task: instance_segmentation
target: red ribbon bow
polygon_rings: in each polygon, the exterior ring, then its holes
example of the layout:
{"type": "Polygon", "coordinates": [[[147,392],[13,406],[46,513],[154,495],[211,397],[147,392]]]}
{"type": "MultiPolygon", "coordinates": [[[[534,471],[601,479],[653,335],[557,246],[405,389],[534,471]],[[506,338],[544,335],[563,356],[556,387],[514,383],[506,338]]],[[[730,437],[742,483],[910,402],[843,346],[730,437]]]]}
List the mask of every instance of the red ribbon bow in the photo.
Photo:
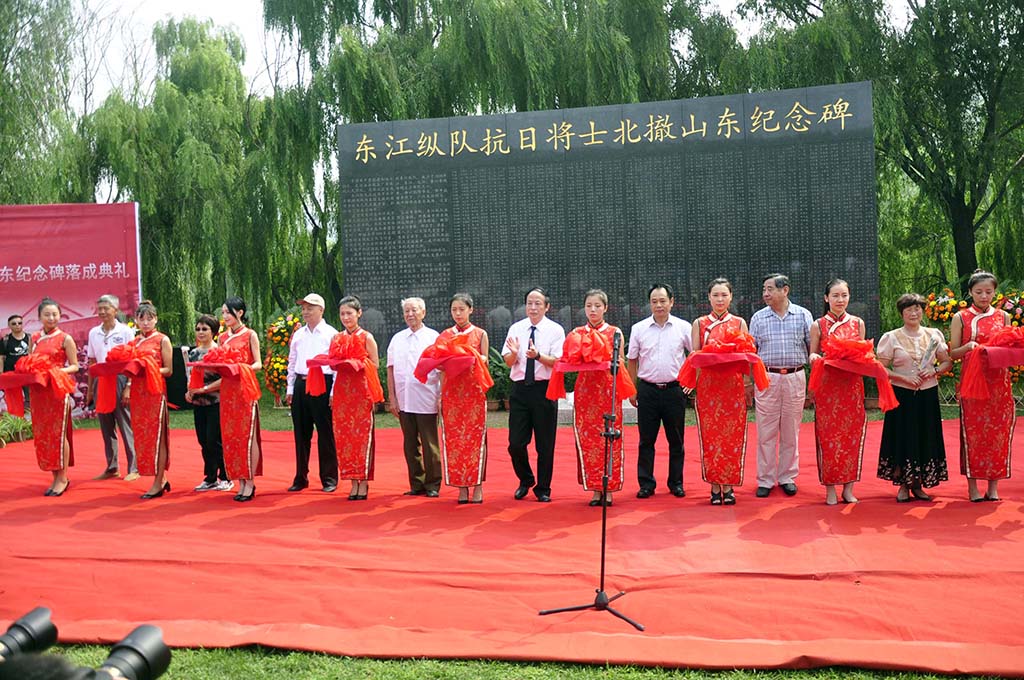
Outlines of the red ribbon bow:
{"type": "Polygon", "coordinates": [[[309,372],[306,384],[306,393],[312,396],[320,396],[326,392],[326,382],[321,368],[326,365],[336,369],[357,371],[362,370],[366,378],[365,385],[367,395],[373,403],[384,401],[383,390],[376,367],[367,353],[364,336],[342,332],[333,337],[327,354],[321,354],[307,361],[309,372]]]}
{"type": "Polygon", "coordinates": [[[1008,326],[999,329],[983,344],[978,346],[964,357],[963,361],[960,388],[960,397],[970,399],[989,399],[991,395],[985,373],[989,370],[1003,369],[1012,366],[1024,364],[1024,327],[1014,327],[1008,326]]]}
{"type": "Polygon", "coordinates": [[[65,372],[48,356],[41,354],[30,354],[18,359],[14,371],[1,376],[0,389],[4,389],[9,411],[13,416],[24,417],[24,402],[22,388],[27,385],[39,385],[50,390],[57,397],[66,396],[74,392],[75,380],[71,375],[65,372]]]}
{"type": "Polygon", "coordinates": [[[720,367],[730,373],[745,373],[748,365],[756,386],[760,391],[766,389],[770,383],[766,369],[761,359],[756,352],[756,345],[752,336],[737,329],[729,328],[724,331],[723,338],[713,338],[707,341],[701,349],[689,355],[680,370],[677,379],[682,386],[688,388],[696,387],[698,369],[713,366],[720,367]]]}
{"type": "Polygon", "coordinates": [[[203,369],[209,368],[230,376],[238,375],[241,383],[242,392],[246,401],[255,401],[259,399],[262,393],[259,383],[252,367],[240,350],[235,347],[227,345],[215,347],[205,354],[202,361],[191,364],[192,370],[190,377],[189,386],[197,389],[203,385],[201,373],[203,369]],[[194,387],[197,369],[199,373],[199,382],[198,387],[194,387]]]}
{"type": "MultiPolygon", "coordinates": [[[[611,365],[613,346],[607,335],[588,325],[574,329],[564,339],[562,356],[552,368],[552,374],[546,393],[547,399],[556,400],[566,396],[564,377],[566,373],[608,370],[611,365]]],[[[616,388],[617,396],[626,399],[636,394],[636,390],[627,372],[620,366],[616,374],[616,388]]]]}
{"type": "Polygon", "coordinates": [[[474,380],[484,394],[495,384],[488,370],[486,359],[471,342],[472,335],[467,333],[447,337],[439,336],[435,343],[423,351],[414,371],[414,376],[422,383],[426,384],[430,371],[440,368],[451,377],[472,368],[474,380]]]}
{"type": "Polygon", "coordinates": [[[889,411],[899,406],[886,369],[875,357],[872,340],[848,339],[829,336],[822,339],[822,347],[826,356],[812,364],[808,388],[812,391],[818,390],[823,382],[826,369],[842,370],[876,379],[879,395],[879,406],[882,411],[889,411]]]}

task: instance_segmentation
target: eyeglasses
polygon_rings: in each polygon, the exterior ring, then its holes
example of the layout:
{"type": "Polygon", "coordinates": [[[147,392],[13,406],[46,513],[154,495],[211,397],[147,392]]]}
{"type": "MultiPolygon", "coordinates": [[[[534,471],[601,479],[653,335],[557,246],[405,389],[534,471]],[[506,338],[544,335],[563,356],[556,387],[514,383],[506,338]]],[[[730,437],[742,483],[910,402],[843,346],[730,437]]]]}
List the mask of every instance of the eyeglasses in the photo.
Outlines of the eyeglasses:
{"type": "Polygon", "coordinates": [[[17,326],[23,325],[23,322],[21,321],[14,321],[10,322],[10,325],[19,325],[17,326]]]}

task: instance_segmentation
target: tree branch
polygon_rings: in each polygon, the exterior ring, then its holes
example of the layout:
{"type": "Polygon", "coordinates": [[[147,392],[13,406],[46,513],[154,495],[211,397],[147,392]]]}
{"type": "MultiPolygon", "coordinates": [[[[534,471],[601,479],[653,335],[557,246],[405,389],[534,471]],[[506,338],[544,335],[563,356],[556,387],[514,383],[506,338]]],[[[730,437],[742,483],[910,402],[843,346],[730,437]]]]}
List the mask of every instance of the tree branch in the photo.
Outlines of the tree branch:
{"type": "Polygon", "coordinates": [[[973,229],[976,233],[1002,200],[1008,188],[1010,180],[1013,175],[1024,163],[1024,154],[1022,154],[1014,163],[1010,168],[999,189],[987,208],[973,225],[973,229]]]}

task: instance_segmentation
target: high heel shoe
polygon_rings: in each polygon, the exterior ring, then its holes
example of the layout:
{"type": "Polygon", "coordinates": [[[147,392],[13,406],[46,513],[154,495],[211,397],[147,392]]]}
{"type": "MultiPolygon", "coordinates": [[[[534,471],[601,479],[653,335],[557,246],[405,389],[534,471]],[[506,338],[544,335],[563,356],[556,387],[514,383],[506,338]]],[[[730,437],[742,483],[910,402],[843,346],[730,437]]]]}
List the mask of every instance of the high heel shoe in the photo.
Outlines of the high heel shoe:
{"type": "Polygon", "coordinates": [[[168,493],[172,490],[169,482],[165,482],[162,488],[158,492],[152,493],[147,492],[139,497],[144,500],[162,497],[164,493],[168,493]]]}
{"type": "Polygon", "coordinates": [[[58,497],[64,494],[70,486],[70,481],[67,481],[64,487],[60,492],[56,491],[52,488],[47,489],[43,496],[58,497]]]}
{"type": "Polygon", "coordinates": [[[925,492],[919,487],[915,487],[911,489],[911,493],[914,499],[925,501],[932,501],[932,497],[925,492]]]}
{"type": "Polygon", "coordinates": [[[736,500],[735,495],[733,490],[730,490],[723,493],[722,498],[722,505],[736,505],[736,500]]]}
{"type": "Polygon", "coordinates": [[[245,502],[252,501],[255,496],[255,486],[253,486],[252,489],[248,495],[242,495],[241,493],[235,496],[234,500],[238,502],[245,502]]]}
{"type": "Polygon", "coordinates": [[[723,501],[723,495],[719,492],[711,492],[710,501],[710,505],[722,505],[723,501]]]}

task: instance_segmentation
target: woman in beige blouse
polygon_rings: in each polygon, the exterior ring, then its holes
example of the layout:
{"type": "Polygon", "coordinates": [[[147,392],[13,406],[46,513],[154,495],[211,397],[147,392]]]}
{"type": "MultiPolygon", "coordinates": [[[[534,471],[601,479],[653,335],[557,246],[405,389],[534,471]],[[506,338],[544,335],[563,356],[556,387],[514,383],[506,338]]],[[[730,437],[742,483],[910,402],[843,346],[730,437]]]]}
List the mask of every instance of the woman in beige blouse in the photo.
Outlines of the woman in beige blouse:
{"type": "Polygon", "coordinates": [[[922,295],[904,294],[897,301],[897,308],[903,317],[903,326],[884,334],[878,342],[876,356],[887,368],[900,407],[886,413],[879,454],[878,477],[899,486],[896,501],[902,503],[915,499],[927,501],[932,498],[922,489],[935,486],[948,478],[939,404],[937,374],[948,371],[952,364],[943,334],[939,330],[922,326],[926,302],[922,295]]]}

